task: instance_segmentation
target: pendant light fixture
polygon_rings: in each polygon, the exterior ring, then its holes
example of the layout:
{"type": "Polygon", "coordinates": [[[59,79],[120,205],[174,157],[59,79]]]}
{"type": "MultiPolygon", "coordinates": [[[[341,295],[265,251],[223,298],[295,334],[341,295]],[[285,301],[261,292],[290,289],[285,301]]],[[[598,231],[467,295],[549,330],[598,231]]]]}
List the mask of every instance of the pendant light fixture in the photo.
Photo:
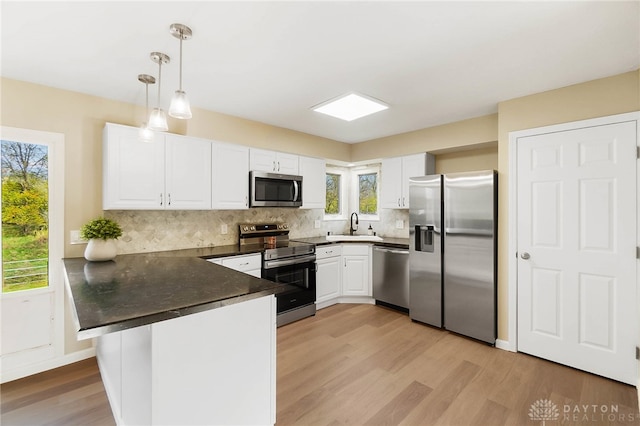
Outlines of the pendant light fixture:
{"type": "MultiPolygon", "coordinates": [[[[149,118],[149,84],[155,84],[155,79],[153,76],[145,74],[138,74],[138,80],[145,84],[145,114],[146,120],[149,118]]],[[[139,132],[139,137],[140,141],[145,142],[152,142],[154,137],[153,131],[149,128],[146,121],[144,122],[143,122],[139,132]]]]}
{"type": "Polygon", "coordinates": [[[149,119],[149,127],[151,130],[162,131],[167,131],[168,129],[167,120],[165,112],[160,106],[161,102],[161,73],[162,65],[170,62],[170,57],[163,53],[157,52],[153,52],[149,55],[152,61],[158,64],[159,68],[158,77],[158,89],[157,106],[153,110],[149,119]]]}
{"type": "Polygon", "coordinates": [[[192,118],[192,115],[189,102],[185,92],[182,89],[182,46],[183,40],[189,40],[192,36],[192,30],[187,26],[179,23],[175,23],[170,26],[170,32],[172,35],[180,40],[179,78],[179,88],[175,93],[171,101],[169,112],[170,116],[180,119],[188,119],[192,118]]]}

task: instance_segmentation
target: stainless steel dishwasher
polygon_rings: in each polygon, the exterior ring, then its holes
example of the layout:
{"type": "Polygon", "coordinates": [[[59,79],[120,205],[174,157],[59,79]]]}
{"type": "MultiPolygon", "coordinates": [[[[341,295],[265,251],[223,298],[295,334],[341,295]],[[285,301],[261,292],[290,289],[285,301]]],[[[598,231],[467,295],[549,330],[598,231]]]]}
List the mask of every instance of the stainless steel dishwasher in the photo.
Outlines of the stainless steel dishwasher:
{"type": "Polygon", "coordinates": [[[376,301],[402,308],[408,312],[409,304],[409,250],[392,248],[373,246],[373,296],[376,301]]]}

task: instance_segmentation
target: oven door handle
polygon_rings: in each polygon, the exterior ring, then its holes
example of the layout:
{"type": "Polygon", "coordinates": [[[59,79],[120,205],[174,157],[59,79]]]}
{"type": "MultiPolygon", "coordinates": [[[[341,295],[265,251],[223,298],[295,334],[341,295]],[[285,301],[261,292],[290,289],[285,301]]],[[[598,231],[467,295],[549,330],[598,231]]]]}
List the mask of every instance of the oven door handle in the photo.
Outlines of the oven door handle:
{"type": "Polygon", "coordinates": [[[276,260],[264,261],[263,265],[264,269],[271,269],[283,266],[286,266],[311,262],[315,262],[316,258],[315,254],[305,256],[286,259],[276,260]]]}

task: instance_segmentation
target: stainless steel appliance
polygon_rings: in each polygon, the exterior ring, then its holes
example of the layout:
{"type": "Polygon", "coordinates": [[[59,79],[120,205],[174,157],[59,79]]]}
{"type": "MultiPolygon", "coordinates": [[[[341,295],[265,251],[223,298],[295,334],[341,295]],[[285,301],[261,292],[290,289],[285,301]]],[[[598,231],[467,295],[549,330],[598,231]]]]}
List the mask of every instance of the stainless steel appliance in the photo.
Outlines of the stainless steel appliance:
{"type": "Polygon", "coordinates": [[[497,333],[496,301],[497,297],[497,173],[493,171],[410,177],[410,317],[415,320],[439,327],[495,345],[497,333]]]}
{"type": "Polygon", "coordinates": [[[315,246],[311,244],[289,240],[289,226],[284,223],[264,223],[260,224],[239,224],[239,242],[240,246],[254,245],[264,249],[262,255],[262,278],[279,283],[286,283],[293,287],[290,290],[276,294],[277,304],[277,327],[316,314],[315,302],[316,298],[316,263],[315,246]]]}
{"type": "Polygon", "coordinates": [[[250,171],[250,207],[300,207],[302,204],[303,188],[302,184],[303,180],[302,176],[271,173],[256,171],[250,171]]]}
{"type": "Polygon", "coordinates": [[[377,303],[390,306],[408,312],[409,304],[409,251],[402,249],[373,246],[373,296],[377,303]]]}

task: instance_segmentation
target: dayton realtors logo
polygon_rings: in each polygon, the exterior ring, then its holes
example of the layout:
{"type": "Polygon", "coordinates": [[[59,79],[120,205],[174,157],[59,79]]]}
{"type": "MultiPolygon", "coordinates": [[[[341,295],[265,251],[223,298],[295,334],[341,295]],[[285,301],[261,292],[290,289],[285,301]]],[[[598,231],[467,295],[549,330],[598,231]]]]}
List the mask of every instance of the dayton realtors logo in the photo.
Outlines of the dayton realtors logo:
{"type": "Polygon", "coordinates": [[[546,421],[553,420],[557,420],[560,415],[559,411],[556,405],[551,401],[547,399],[541,399],[532,404],[529,410],[529,416],[531,420],[542,421],[542,425],[545,426],[546,421]]]}
{"type": "MultiPolygon", "coordinates": [[[[598,424],[609,422],[632,422],[640,420],[640,413],[627,412],[624,408],[622,412],[617,404],[610,405],[602,404],[566,404],[562,406],[562,422],[592,422],[598,424]]],[[[541,421],[543,426],[546,426],[546,421],[556,421],[561,419],[561,414],[557,405],[548,399],[540,399],[533,403],[530,407],[528,415],[531,421],[541,421]]]]}

